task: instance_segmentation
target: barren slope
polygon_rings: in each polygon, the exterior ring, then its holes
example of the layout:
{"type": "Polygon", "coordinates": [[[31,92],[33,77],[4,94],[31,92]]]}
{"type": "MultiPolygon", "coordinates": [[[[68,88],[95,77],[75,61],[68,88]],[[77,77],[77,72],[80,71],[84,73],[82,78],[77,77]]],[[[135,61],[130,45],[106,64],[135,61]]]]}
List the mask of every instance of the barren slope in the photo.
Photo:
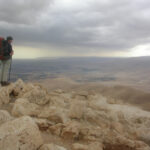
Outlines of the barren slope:
{"type": "Polygon", "coordinates": [[[125,104],[110,98],[105,97],[100,93],[84,91],[83,90],[77,91],[64,91],[60,89],[50,91],[46,89],[38,83],[25,83],[21,80],[19,80],[7,87],[0,87],[0,94],[0,149],[7,150],[11,148],[11,150],[83,150],[150,150],[150,112],[142,110],[139,108],[125,104]]]}

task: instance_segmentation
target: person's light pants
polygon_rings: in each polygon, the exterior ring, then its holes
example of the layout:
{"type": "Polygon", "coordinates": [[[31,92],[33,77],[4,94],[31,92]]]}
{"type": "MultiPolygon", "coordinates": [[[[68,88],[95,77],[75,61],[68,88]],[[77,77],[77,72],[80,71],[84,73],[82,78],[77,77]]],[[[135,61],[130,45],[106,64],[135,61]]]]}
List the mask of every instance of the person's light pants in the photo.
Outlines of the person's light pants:
{"type": "Polygon", "coordinates": [[[0,82],[4,81],[8,81],[9,70],[10,68],[11,63],[11,59],[7,59],[9,60],[0,60],[0,82]]]}

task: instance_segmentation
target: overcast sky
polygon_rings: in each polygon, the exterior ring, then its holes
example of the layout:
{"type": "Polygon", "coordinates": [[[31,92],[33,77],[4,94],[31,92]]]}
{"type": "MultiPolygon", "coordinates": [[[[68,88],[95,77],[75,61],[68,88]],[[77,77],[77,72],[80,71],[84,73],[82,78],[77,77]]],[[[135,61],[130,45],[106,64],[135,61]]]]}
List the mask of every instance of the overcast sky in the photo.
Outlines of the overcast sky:
{"type": "Polygon", "coordinates": [[[14,41],[13,45],[15,53],[14,58],[33,58],[38,57],[61,56],[137,56],[150,55],[150,43],[149,45],[150,37],[150,0],[84,0],[80,1],[76,0],[0,0],[0,36],[12,35],[14,37],[14,41]]]}

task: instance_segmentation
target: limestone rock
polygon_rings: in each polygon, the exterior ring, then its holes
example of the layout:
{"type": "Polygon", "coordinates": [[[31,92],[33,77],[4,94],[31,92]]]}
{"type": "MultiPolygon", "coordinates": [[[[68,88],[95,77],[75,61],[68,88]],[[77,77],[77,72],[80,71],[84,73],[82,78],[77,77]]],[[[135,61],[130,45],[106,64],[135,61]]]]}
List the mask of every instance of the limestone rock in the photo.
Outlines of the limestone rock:
{"type": "Polygon", "coordinates": [[[30,117],[26,116],[13,120],[14,121],[9,121],[5,123],[0,126],[0,149],[3,150],[10,150],[8,149],[15,150],[37,150],[43,143],[41,136],[41,135],[37,126],[33,120],[30,117]]]}
{"type": "Polygon", "coordinates": [[[66,101],[68,102],[68,98],[64,97],[61,93],[61,95],[59,94],[55,95],[57,94],[53,95],[51,93],[50,98],[51,98],[50,105],[56,106],[57,107],[66,108],[66,104],[67,106],[66,101]]]}
{"type": "Polygon", "coordinates": [[[87,100],[89,96],[88,92],[86,91],[78,91],[80,92],[72,93],[72,97],[73,99],[77,99],[80,100],[78,99],[83,100],[87,100]]]}
{"type": "Polygon", "coordinates": [[[0,106],[3,104],[8,104],[10,100],[9,91],[10,90],[6,87],[2,87],[1,89],[0,87],[0,106]]]}
{"type": "Polygon", "coordinates": [[[41,86],[37,84],[25,83],[21,80],[19,80],[6,87],[0,87],[0,107],[8,110],[12,108],[11,112],[14,117],[11,117],[7,111],[0,111],[0,150],[37,150],[42,149],[64,150],[65,148],[61,147],[61,148],[53,144],[43,144],[40,134],[42,131],[42,138],[48,138],[44,141],[47,143],[49,141],[66,145],[69,149],[71,143],[78,142],[78,143],[73,144],[72,148],[76,150],[87,150],[117,149],[124,149],[127,147],[132,150],[150,150],[150,112],[125,104],[117,102],[117,100],[113,100],[102,96],[101,93],[90,93],[85,91],[75,92],[65,92],[59,89],[49,93],[41,86]],[[34,118],[34,120],[27,116],[16,119],[13,118],[17,117],[24,116],[28,115],[34,118]],[[9,108],[5,105],[2,104],[8,104],[9,108]]]}
{"type": "Polygon", "coordinates": [[[80,130],[80,124],[78,122],[72,121],[67,123],[66,122],[64,129],[63,127],[61,136],[66,139],[74,139],[78,138],[80,130]]]}
{"type": "Polygon", "coordinates": [[[67,149],[61,146],[60,146],[53,144],[45,144],[38,150],[67,150],[67,149]]]}
{"type": "Polygon", "coordinates": [[[13,119],[8,112],[4,110],[0,110],[0,125],[12,119],[13,119]]]}
{"type": "Polygon", "coordinates": [[[12,115],[17,116],[17,117],[26,115],[33,116],[37,116],[39,113],[39,107],[38,105],[33,103],[29,103],[27,99],[22,98],[18,98],[20,99],[17,99],[13,107],[12,111],[12,115]]]}
{"type": "Polygon", "coordinates": [[[54,123],[49,121],[50,120],[45,119],[33,118],[33,119],[38,126],[41,131],[47,131],[50,127],[54,125],[54,123]]]}
{"type": "Polygon", "coordinates": [[[72,150],[103,150],[103,144],[97,142],[93,142],[93,143],[85,145],[86,144],[82,144],[76,143],[72,145],[72,150]]]}
{"type": "Polygon", "coordinates": [[[61,89],[57,89],[53,92],[60,94],[64,93],[65,92],[61,89]]]}
{"type": "Polygon", "coordinates": [[[88,150],[88,146],[86,145],[81,144],[77,143],[74,143],[72,146],[72,150],[88,150]]]}
{"type": "Polygon", "coordinates": [[[87,91],[81,91],[77,92],[78,95],[87,97],[89,94],[87,91]]]}
{"type": "Polygon", "coordinates": [[[58,123],[58,124],[50,126],[49,129],[50,133],[55,134],[53,135],[61,136],[62,130],[64,127],[64,125],[60,123],[58,123]]]}
{"type": "Polygon", "coordinates": [[[103,111],[107,112],[109,110],[109,106],[107,102],[107,99],[106,98],[101,96],[102,97],[100,97],[97,99],[93,100],[89,102],[89,107],[95,110],[103,111]]]}
{"type": "Polygon", "coordinates": [[[39,105],[43,105],[49,102],[50,99],[46,91],[39,88],[40,87],[36,87],[34,88],[30,91],[24,94],[23,97],[28,99],[30,103],[34,103],[39,105]]]}
{"type": "Polygon", "coordinates": [[[66,115],[66,114],[62,108],[53,106],[54,107],[45,107],[43,111],[38,115],[38,117],[43,118],[45,118],[56,123],[63,123],[67,122],[68,118],[66,115]]]}
{"type": "Polygon", "coordinates": [[[84,116],[86,105],[87,104],[83,101],[73,101],[70,108],[69,113],[70,118],[79,119],[83,118],[84,116]]]}
{"type": "Polygon", "coordinates": [[[89,149],[90,150],[103,150],[103,146],[104,147],[102,143],[96,142],[94,142],[88,145],[89,149]]]}
{"type": "Polygon", "coordinates": [[[18,97],[20,93],[21,94],[25,86],[25,83],[20,79],[18,79],[12,86],[11,84],[10,90],[11,88],[11,93],[12,95],[17,97],[17,95],[18,97]]]}
{"type": "Polygon", "coordinates": [[[125,133],[124,132],[124,129],[121,123],[117,122],[112,122],[111,127],[113,129],[114,129],[121,134],[125,133]]]}

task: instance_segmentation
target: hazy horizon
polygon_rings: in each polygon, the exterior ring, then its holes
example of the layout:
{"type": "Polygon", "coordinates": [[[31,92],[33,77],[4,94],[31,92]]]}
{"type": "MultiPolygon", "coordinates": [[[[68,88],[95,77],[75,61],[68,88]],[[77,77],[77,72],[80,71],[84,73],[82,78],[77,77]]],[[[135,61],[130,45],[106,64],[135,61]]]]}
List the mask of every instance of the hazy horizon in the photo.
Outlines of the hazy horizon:
{"type": "Polygon", "coordinates": [[[124,59],[128,58],[126,59],[130,58],[128,59],[133,58],[150,58],[149,54],[148,56],[115,56],[111,57],[105,56],[53,56],[45,57],[47,56],[43,57],[29,58],[15,58],[15,57],[12,59],[19,60],[24,60],[22,59],[26,60],[29,59],[31,60],[34,59],[32,60],[37,59],[52,59],[67,58],[115,58],[113,59],[117,58],[120,59],[118,58],[122,59],[120,58],[126,58],[124,59]]]}
{"type": "MultiPolygon", "coordinates": [[[[117,84],[130,86],[138,89],[147,91],[147,93],[150,89],[150,72],[148,68],[149,68],[150,64],[150,57],[149,56],[145,57],[135,57],[129,58],[99,57],[65,57],[53,58],[45,57],[47,58],[29,59],[13,59],[12,64],[11,79],[14,81],[20,78],[26,81],[31,81],[35,80],[39,82],[41,80],[47,80],[47,79],[51,80],[60,79],[77,83],[93,83],[100,84],[102,83],[108,85],[117,85],[117,84]]],[[[61,84],[61,80],[59,81],[61,84]]]]}

